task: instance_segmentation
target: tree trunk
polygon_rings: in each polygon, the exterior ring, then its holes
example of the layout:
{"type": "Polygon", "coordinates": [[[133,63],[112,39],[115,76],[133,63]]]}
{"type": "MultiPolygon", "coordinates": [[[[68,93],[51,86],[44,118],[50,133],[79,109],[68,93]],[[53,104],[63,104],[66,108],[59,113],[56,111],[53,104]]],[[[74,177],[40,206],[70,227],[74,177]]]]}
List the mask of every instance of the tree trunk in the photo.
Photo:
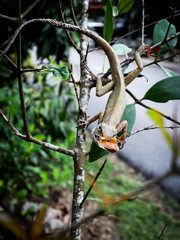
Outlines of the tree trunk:
{"type": "MultiPolygon", "coordinates": [[[[85,145],[86,135],[86,131],[85,127],[77,128],[76,143],[74,162],[74,186],[73,193],[72,214],[72,218],[71,225],[76,224],[82,220],[84,208],[79,206],[83,199],[84,195],[84,188],[85,172],[84,167],[86,158],[85,145]]],[[[80,42],[81,46],[80,59],[81,70],[80,89],[80,102],[81,110],[80,108],[77,120],[77,125],[84,123],[87,119],[88,109],[88,105],[90,94],[90,82],[88,76],[87,71],[81,63],[86,60],[86,53],[88,44],[87,42],[87,38],[85,35],[81,35],[81,39],[80,42]]],[[[88,17],[87,13],[89,1],[87,0],[83,0],[82,19],[82,27],[87,28],[88,17]]],[[[81,240],[81,231],[80,227],[71,231],[71,235],[73,235],[76,240],[81,240]]]]}

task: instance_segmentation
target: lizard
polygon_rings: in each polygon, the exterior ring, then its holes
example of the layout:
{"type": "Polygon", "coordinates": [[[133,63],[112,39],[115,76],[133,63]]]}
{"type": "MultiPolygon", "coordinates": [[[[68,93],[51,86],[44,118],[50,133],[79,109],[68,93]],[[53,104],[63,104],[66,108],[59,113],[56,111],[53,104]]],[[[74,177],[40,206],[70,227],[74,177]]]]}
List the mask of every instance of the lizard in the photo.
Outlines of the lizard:
{"type": "MultiPolygon", "coordinates": [[[[93,139],[98,145],[100,147],[112,153],[113,153],[122,148],[125,142],[127,131],[127,121],[125,120],[121,122],[121,119],[125,109],[126,105],[126,94],[125,90],[126,86],[132,82],[139,74],[143,69],[140,53],[147,47],[143,43],[135,52],[135,61],[137,65],[137,68],[131,72],[124,78],[117,55],[113,53],[114,62],[113,60],[113,68],[110,63],[112,77],[112,81],[108,83],[104,86],[102,86],[102,82],[100,78],[96,76],[88,69],[88,70],[92,76],[96,81],[96,94],[98,97],[103,95],[112,90],[112,91],[109,97],[104,111],[97,115],[93,120],[94,121],[98,119],[98,125],[91,132],[93,139]],[[122,135],[117,139],[117,134],[122,130],[122,135]]],[[[111,58],[109,62],[111,63],[111,58]]]]}

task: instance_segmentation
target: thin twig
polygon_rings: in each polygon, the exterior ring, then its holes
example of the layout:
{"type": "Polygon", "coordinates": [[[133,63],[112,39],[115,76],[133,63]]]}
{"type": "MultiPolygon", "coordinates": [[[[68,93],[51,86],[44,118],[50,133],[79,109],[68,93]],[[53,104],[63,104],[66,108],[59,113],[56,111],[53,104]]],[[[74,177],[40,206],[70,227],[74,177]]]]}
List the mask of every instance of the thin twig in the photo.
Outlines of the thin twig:
{"type": "MultiPolygon", "coordinates": [[[[72,45],[76,50],[80,55],[80,50],[76,45],[72,39],[68,30],[66,28],[65,30],[66,34],[72,45]]],[[[62,10],[61,0],[59,0],[59,6],[62,19],[62,22],[65,23],[66,23],[64,16],[64,14],[62,10]]]]}
{"type": "Polygon", "coordinates": [[[82,111],[81,104],[80,105],[80,100],[77,88],[75,79],[74,78],[73,74],[72,71],[73,73],[72,66],[71,64],[71,75],[70,75],[73,83],[76,95],[76,97],[78,102],[79,110],[82,111]]]}
{"type": "Polygon", "coordinates": [[[168,60],[178,55],[179,53],[180,55],[180,50],[176,52],[172,55],[168,57],[162,59],[156,60],[156,59],[153,61],[143,66],[143,68],[151,65],[155,64],[159,65],[157,63],[168,60]]]}
{"type": "Polygon", "coordinates": [[[69,150],[67,149],[61,148],[55,145],[39,140],[31,136],[30,137],[28,140],[25,135],[21,134],[14,126],[11,122],[5,115],[1,109],[0,110],[0,114],[3,119],[6,123],[11,129],[14,135],[15,135],[21,139],[26,141],[27,142],[32,142],[41,146],[44,148],[59,152],[60,153],[62,153],[73,157],[74,155],[74,151],[69,150]]]}
{"type": "MultiPolygon", "coordinates": [[[[115,39],[110,42],[111,45],[120,40],[121,39],[122,39],[129,36],[130,35],[135,33],[141,30],[141,28],[138,28],[126,34],[122,35],[122,36],[115,39]]],[[[146,28],[147,28],[158,23],[159,21],[165,19],[167,20],[172,17],[170,16],[162,19],[160,19],[145,26],[143,27],[146,28]]],[[[101,48],[99,47],[89,50],[89,52],[94,52],[92,51],[97,50],[101,48]]],[[[179,12],[175,14],[174,17],[178,17],[180,14],[179,12]]]]}
{"type": "Polygon", "coordinates": [[[143,103],[132,94],[132,92],[131,92],[127,89],[126,88],[127,93],[135,100],[135,104],[136,103],[146,108],[146,109],[154,111],[162,116],[167,119],[179,125],[180,125],[180,122],[175,119],[171,118],[171,117],[164,114],[155,109],[150,107],[147,105],[143,103]]]}
{"type": "Polygon", "coordinates": [[[7,60],[12,64],[15,69],[17,69],[17,65],[5,54],[3,54],[3,53],[0,49],[0,53],[2,53],[7,60]]]}
{"type": "Polygon", "coordinates": [[[149,190],[153,187],[161,182],[165,179],[173,174],[173,172],[170,168],[170,170],[160,176],[158,176],[149,181],[146,182],[143,186],[136,189],[130,192],[123,194],[119,197],[114,200],[114,199],[107,204],[109,205],[118,205],[123,202],[126,201],[127,201],[135,197],[141,193],[145,191],[149,190]]]}
{"type": "MultiPolygon", "coordinates": [[[[32,23],[42,22],[47,23],[51,25],[56,27],[70,30],[78,32],[82,32],[86,29],[83,29],[79,27],[72,25],[59,22],[57,20],[53,19],[52,19],[36,18],[38,19],[33,19],[23,22],[21,26],[17,28],[14,34],[11,38],[7,46],[3,51],[3,53],[7,53],[7,52],[14,42],[17,36],[22,29],[26,26],[32,23]]],[[[180,32],[177,32],[177,33],[167,39],[167,43],[168,42],[177,37],[180,36],[180,32]]],[[[162,42],[160,42],[156,44],[151,48],[153,49],[158,46],[160,46],[162,42]]],[[[2,57],[0,54],[0,62],[2,57]]]]}
{"type": "Polygon", "coordinates": [[[0,18],[3,18],[7,20],[12,21],[19,22],[19,19],[18,18],[12,17],[6,15],[0,14],[0,18]]]}
{"type": "Polygon", "coordinates": [[[74,8],[73,5],[72,0],[70,0],[70,8],[73,20],[75,25],[78,26],[79,25],[74,12],[74,8]]]}
{"type": "Polygon", "coordinates": [[[42,0],[37,0],[33,3],[31,3],[33,4],[29,6],[24,12],[24,13],[21,14],[21,19],[23,19],[35,6],[42,0]]]}
{"type": "Polygon", "coordinates": [[[37,72],[35,71],[39,72],[43,69],[39,68],[34,68],[36,69],[31,68],[33,69],[22,69],[21,71],[22,73],[31,72],[37,72]]]}
{"type": "Polygon", "coordinates": [[[81,203],[80,204],[80,209],[86,200],[89,194],[93,188],[98,178],[101,174],[103,169],[104,168],[107,161],[107,158],[104,162],[96,175],[96,176],[92,182],[90,186],[83,199],[81,203]]]}
{"type": "Polygon", "coordinates": [[[165,225],[162,230],[157,240],[160,240],[167,226],[168,225],[165,225]]]}
{"type": "Polygon", "coordinates": [[[173,129],[171,130],[175,129],[180,128],[180,126],[174,126],[160,127],[156,126],[153,124],[154,125],[150,125],[150,126],[139,129],[131,133],[127,134],[127,137],[129,137],[136,134],[141,132],[144,131],[149,130],[162,129],[162,128],[169,129],[173,129]]]}
{"type": "MultiPolygon", "coordinates": [[[[24,98],[23,86],[22,71],[21,73],[22,65],[22,55],[21,51],[22,46],[21,39],[21,30],[18,35],[18,44],[17,59],[18,77],[19,95],[20,99],[21,107],[22,116],[25,130],[27,140],[30,139],[31,135],[30,135],[28,123],[26,109],[24,98]]],[[[21,24],[21,0],[19,0],[19,21],[21,24]]]]}
{"type": "Polygon", "coordinates": [[[144,28],[145,14],[145,7],[144,0],[142,0],[142,46],[144,43],[144,28]]]}

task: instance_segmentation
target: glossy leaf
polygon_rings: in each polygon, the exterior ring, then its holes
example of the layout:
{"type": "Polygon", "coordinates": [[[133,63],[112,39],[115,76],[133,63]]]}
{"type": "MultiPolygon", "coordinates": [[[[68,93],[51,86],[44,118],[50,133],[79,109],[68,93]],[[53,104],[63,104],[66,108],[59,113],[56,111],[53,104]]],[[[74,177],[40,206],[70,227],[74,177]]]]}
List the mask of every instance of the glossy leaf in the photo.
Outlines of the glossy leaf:
{"type": "Polygon", "coordinates": [[[124,113],[122,117],[121,122],[124,120],[127,120],[128,122],[128,126],[127,131],[128,135],[131,131],[135,122],[136,116],[136,112],[135,105],[133,104],[128,104],[125,109],[124,113]]]}
{"type": "MultiPolygon", "coordinates": [[[[159,43],[159,42],[163,41],[166,35],[168,28],[170,29],[169,30],[167,35],[167,39],[176,33],[176,29],[174,25],[172,23],[169,28],[169,22],[166,20],[161,20],[155,25],[153,35],[153,44],[159,43]]],[[[161,46],[162,48],[158,53],[157,51],[157,55],[159,55],[170,51],[170,48],[165,44],[161,46]]],[[[168,42],[168,43],[171,48],[174,48],[176,46],[177,42],[177,38],[175,38],[168,42]]]]}
{"type": "Polygon", "coordinates": [[[50,66],[43,66],[41,67],[41,71],[44,71],[49,73],[52,72],[55,77],[59,77],[62,80],[68,80],[70,75],[68,70],[67,66],[63,66],[59,67],[52,65],[48,65],[50,66]]]}
{"type": "Polygon", "coordinates": [[[112,47],[117,55],[127,55],[130,51],[131,53],[132,49],[123,44],[114,44],[112,47]]]}
{"type": "Polygon", "coordinates": [[[112,37],[114,25],[113,16],[113,10],[111,0],[107,0],[107,3],[105,15],[104,25],[103,32],[103,37],[107,42],[111,42],[110,41],[112,37]]]}
{"type": "Polygon", "coordinates": [[[178,76],[176,76],[170,77],[160,81],[154,85],[148,90],[143,98],[144,99],[150,100],[156,102],[166,102],[170,100],[180,99],[180,75],[178,76]]]}
{"type": "MultiPolygon", "coordinates": [[[[126,120],[128,121],[128,128],[127,133],[130,133],[134,124],[136,116],[135,106],[134,104],[130,104],[128,105],[127,105],[123,115],[121,121],[126,120]]],[[[93,162],[104,156],[108,154],[109,152],[98,147],[93,140],[91,147],[89,157],[89,162],[93,162]]],[[[118,134],[118,135],[119,136],[121,133],[118,134]]]]}
{"type": "Polygon", "coordinates": [[[133,5],[135,0],[120,0],[118,5],[118,9],[119,13],[120,14],[124,13],[128,11],[132,8],[133,5]]]}

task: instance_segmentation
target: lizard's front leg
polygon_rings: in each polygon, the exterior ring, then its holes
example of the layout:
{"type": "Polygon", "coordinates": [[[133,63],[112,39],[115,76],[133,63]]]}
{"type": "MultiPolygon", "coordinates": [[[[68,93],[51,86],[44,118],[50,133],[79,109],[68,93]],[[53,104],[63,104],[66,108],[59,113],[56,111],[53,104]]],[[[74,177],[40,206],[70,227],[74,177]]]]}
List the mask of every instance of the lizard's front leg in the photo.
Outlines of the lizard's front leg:
{"type": "Polygon", "coordinates": [[[127,133],[127,130],[128,122],[125,120],[123,121],[117,125],[116,130],[117,130],[117,134],[122,131],[122,134],[119,138],[119,142],[121,143],[121,147],[119,148],[122,148],[125,142],[126,137],[127,133]]]}

